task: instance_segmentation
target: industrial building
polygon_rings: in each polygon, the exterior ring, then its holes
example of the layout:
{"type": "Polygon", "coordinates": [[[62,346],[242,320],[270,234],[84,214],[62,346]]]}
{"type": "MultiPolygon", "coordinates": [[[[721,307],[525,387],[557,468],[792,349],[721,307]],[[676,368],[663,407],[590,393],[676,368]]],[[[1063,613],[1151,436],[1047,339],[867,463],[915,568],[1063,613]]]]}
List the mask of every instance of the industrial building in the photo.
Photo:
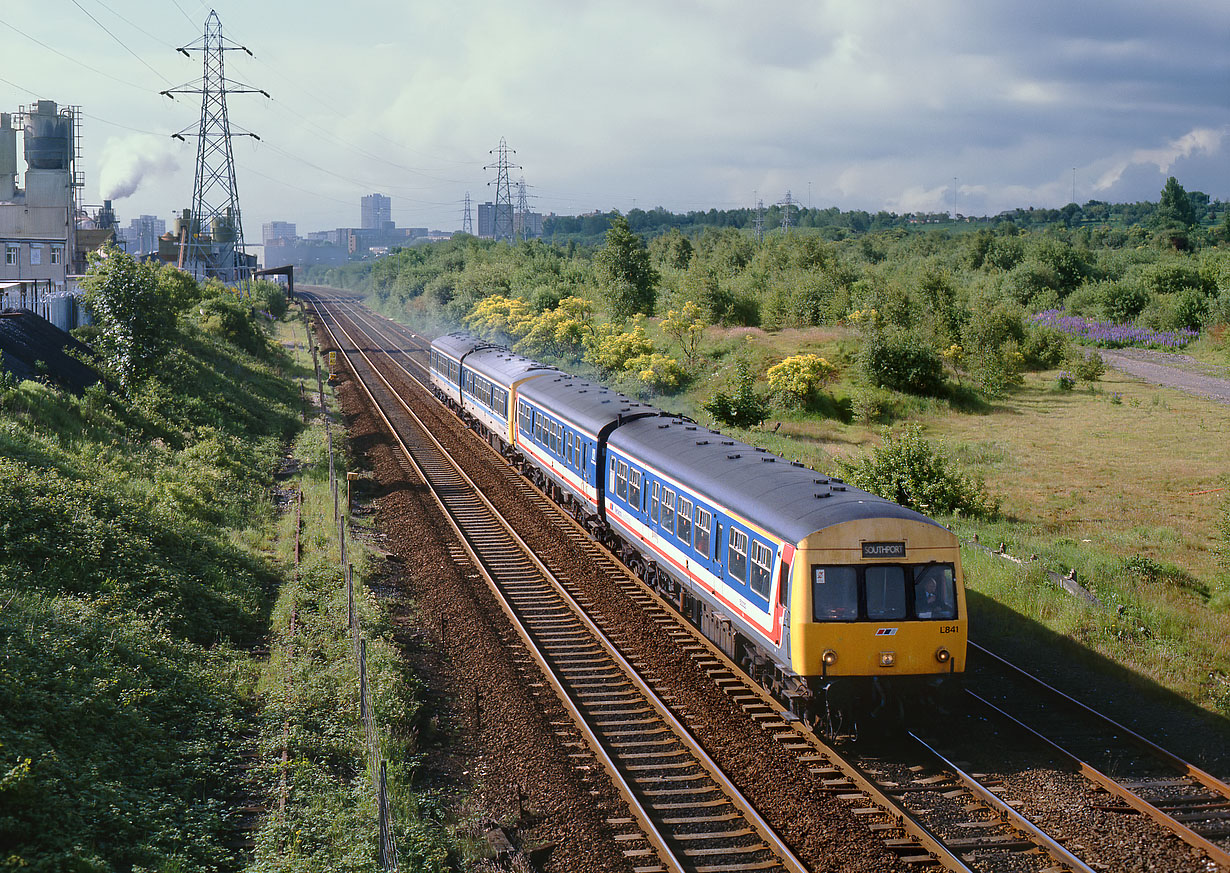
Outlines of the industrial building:
{"type": "Polygon", "coordinates": [[[0,281],[33,280],[50,291],[66,291],[69,276],[84,271],[84,253],[77,251],[77,192],[82,183],[75,169],[77,155],[78,115],[74,108],[60,109],[55,102],[44,100],[15,114],[0,113],[0,243],[3,247],[3,260],[0,264],[0,281]],[[22,187],[18,187],[17,135],[21,128],[26,168],[22,187]]]}

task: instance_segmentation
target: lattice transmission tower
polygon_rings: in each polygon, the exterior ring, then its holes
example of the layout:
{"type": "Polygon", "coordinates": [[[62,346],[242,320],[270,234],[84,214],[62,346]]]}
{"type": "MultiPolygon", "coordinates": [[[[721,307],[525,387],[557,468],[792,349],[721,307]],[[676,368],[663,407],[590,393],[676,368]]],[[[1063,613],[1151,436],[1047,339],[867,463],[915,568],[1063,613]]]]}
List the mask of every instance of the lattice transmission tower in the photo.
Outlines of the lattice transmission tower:
{"type": "Polygon", "coordinates": [[[523,175],[519,180],[517,188],[518,192],[515,214],[515,237],[522,241],[528,239],[527,218],[529,209],[526,182],[523,175]]]}
{"type": "Polygon", "coordinates": [[[764,236],[764,208],[762,199],[757,199],[755,213],[753,221],[754,232],[757,243],[762,243],[764,236]]]}
{"type": "MultiPolygon", "coordinates": [[[[508,149],[505,138],[501,137],[498,148],[488,153],[497,155],[496,164],[486,165],[485,170],[497,169],[497,177],[494,183],[496,187],[496,197],[494,207],[493,238],[497,240],[512,240],[514,236],[514,217],[509,172],[513,169],[522,169],[519,165],[511,164],[508,157],[510,153],[516,155],[515,150],[508,149]]],[[[494,184],[488,181],[488,185],[494,184]]]]}
{"type": "Polygon", "coordinates": [[[464,206],[462,232],[473,236],[473,228],[470,193],[467,191],[465,195],[464,206]]]}
{"type": "Polygon", "coordinates": [[[783,235],[789,234],[791,228],[793,224],[793,209],[795,205],[791,192],[788,188],[786,197],[777,204],[783,207],[781,224],[783,235]]]}
{"type": "MultiPolygon", "coordinates": [[[[180,266],[192,272],[198,279],[213,276],[227,283],[236,283],[249,277],[231,140],[239,136],[259,137],[254,133],[232,130],[228,117],[226,98],[228,94],[257,92],[269,98],[268,92],[227,79],[224,72],[224,56],[227,51],[239,50],[252,54],[246,47],[238,45],[223,35],[219,17],[212,9],[206,19],[202,38],[177,50],[189,58],[192,51],[201,51],[203,58],[203,75],[201,79],[160,93],[169,97],[174,94],[201,94],[201,114],[197,130],[197,158],[191,211],[181,234],[180,266]]],[[[191,127],[172,135],[183,142],[191,127]]]]}

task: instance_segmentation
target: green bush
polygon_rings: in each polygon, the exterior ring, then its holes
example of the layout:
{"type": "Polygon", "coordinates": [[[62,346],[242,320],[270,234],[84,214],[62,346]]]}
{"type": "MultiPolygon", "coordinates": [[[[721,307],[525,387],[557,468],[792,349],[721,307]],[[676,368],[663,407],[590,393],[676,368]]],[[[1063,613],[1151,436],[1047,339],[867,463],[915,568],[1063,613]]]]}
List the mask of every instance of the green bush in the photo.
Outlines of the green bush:
{"type": "Polygon", "coordinates": [[[754,377],[749,363],[741,361],[738,365],[736,383],[734,392],[716,391],[712,397],[703,404],[703,408],[719,422],[726,425],[748,428],[761,424],[769,413],[769,404],[766,398],[757,393],[754,388],[754,377]]]}
{"type": "Polygon", "coordinates": [[[1079,380],[1091,382],[1096,381],[1106,372],[1106,365],[1101,355],[1096,350],[1087,354],[1075,349],[1067,360],[1067,365],[1073,377],[1079,380]]]}
{"type": "Polygon", "coordinates": [[[940,356],[916,336],[907,332],[875,331],[867,340],[860,354],[858,363],[861,373],[871,385],[915,394],[936,396],[942,393],[945,385],[943,366],[940,356]]]}
{"type": "Polygon", "coordinates": [[[923,437],[918,424],[907,424],[898,433],[886,432],[881,445],[856,462],[838,461],[847,479],[858,487],[924,513],[942,515],[953,514],[993,520],[998,514],[998,503],[986,493],[982,482],[951,469],[949,460],[931,443],[923,437]]]}
{"type": "Polygon", "coordinates": [[[256,322],[251,308],[230,295],[209,297],[202,302],[198,310],[201,318],[200,323],[203,330],[258,357],[263,355],[267,349],[265,334],[256,322]]]}
{"type": "Polygon", "coordinates": [[[1065,335],[1053,327],[1038,325],[1029,329],[1020,347],[1026,367],[1033,370],[1053,369],[1061,364],[1067,356],[1069,343],[1065,335]]]}

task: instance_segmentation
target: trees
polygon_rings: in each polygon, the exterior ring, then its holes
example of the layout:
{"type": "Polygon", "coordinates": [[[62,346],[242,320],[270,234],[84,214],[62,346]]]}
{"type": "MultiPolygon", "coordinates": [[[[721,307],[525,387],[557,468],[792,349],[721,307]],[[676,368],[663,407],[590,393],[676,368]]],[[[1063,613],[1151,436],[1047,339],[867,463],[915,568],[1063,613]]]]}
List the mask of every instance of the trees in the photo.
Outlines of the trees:
{"type": "Polygon", "coordinates": [[[123,387],[130,388],[152,372],[156,363],[171,345],[176,335],[177,312],[172,295],[172,283],[159,281],[157,268],[148,263],[139,263],[127,254],[111,246],[92,256],[90,269],[81,283],[86,304],[100,330],[97,341],[98,350],[123,387]]]}
{"type": "Polygon", "coordinates": [[[1195,211],[1188,194],[1175,177],[1170,176],[1161,192],[1160,199],[1154,218],[1155,225],[1159,230],[1174,229],[1188,230],[1197,223],[1195,211]]]}
{"type": "Polygon", "coordinates": [[[615,216],[607,232],[605,246],[597,252],[594,259],[595,267],[602,289],[608,300],[613,320],[622,321],[637,313],[652,314],[656,296],[658,274],[650,264],[648,252],[639,237],[631,232],[626,217],[615,216]]]}

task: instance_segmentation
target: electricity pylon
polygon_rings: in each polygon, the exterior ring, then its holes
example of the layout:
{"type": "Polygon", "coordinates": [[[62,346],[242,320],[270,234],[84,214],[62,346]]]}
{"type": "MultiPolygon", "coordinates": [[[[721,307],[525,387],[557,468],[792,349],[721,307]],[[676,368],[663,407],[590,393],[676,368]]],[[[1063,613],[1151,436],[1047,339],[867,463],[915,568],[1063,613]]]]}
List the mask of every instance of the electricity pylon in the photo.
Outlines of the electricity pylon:
{"type": "Polygon", "coordinates": [[[464,206],[463,223],[462,232],[473,236],[473,229],[470,193],[467,191],[465,195],[464,206]]]}
{"type": "MultiPolygon", "coordinates": [[[[197,132],[197,157],[192,206],[188,227],[181,237],[181,263],[199,279],[213,276],[231,284],[249,278],[231,140],[237,136],[259,137],[251,132],[233,132],[228,119],[226,95],[236,93],[259,93],[269,98],[268,92],[226,79],[224,72],[224,53],[233,50],[241,50],[251,55],[251,51],[223,36],[219,17],[212,9],[205,22],[203,35],[198,41],[177,50],[187,57],[192,50],[203,54],[203,75],[201,79],[160,93],[173,99],[172,94],[201,94],[201,114],[197,132]]],[[[192,129],[188,128],[171,136],[186,142],[184,134],[192,129]]]]}
{"type": "Polygon", "coordinates": [[[519,165],[511,164],[508,158],[509,153],[515,154],[515,150],[509,149],[503,136],[497,150],[491,150],[489,154],[497,154],[497,163],[485,166],[484,170],[497,169],[495,209],[493,228],[493,236],[495,240],[512,240],[514,235],[513,210],[509,173],[510,169],[522,169],[519,165]]]}

